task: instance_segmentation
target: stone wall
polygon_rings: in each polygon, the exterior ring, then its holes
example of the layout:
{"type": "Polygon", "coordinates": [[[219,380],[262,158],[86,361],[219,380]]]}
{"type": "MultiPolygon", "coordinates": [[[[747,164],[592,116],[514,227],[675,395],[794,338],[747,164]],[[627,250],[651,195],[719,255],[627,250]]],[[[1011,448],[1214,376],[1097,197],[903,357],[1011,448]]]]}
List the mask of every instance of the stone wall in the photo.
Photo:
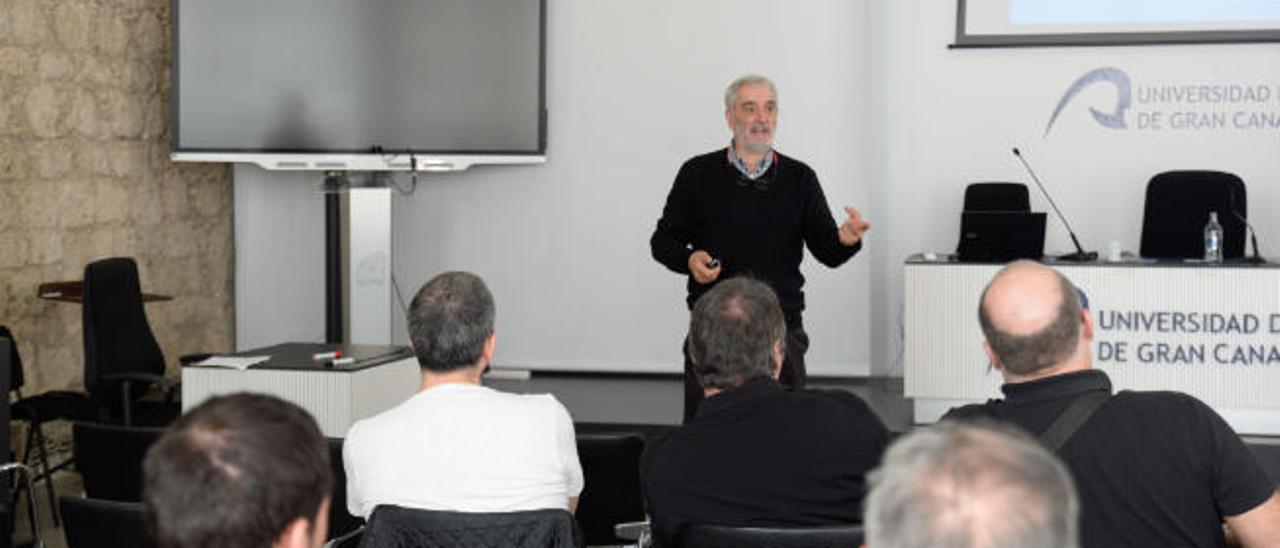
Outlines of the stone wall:
{"type": "Polygon", "coordinates": [[[170,161],[169,0],[0,0],[0,322],[15,331],[27,370],[27,394],[52,389],[82,389],[82,335],[80,306],[38,299],[36,288],[40,282],[80,279],[86,262],[112,256],[133,256],[139,265],[143,291],[174,296],[174,301],[147,304],[148,319],[175,375],[177,357],[185,352],[231,350],[234,336],[231,170],[222,164],[177,164],[170,161]]]}

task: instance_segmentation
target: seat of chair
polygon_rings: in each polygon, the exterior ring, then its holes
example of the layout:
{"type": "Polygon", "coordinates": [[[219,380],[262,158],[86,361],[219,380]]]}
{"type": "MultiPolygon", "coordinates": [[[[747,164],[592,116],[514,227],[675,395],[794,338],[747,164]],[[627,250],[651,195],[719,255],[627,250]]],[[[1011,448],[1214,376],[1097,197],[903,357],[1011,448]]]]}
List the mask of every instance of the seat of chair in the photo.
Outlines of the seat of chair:
{"type": "Polygon", "coordinates": [[[12,418],[15,420],[32,421],[66,420],[71,421],[91,421],[96,419],[98,415],[97,407],[91,399],[84,393],[68,391],[52,391],[25,397],[14,402],[11,407],[12,418]]]}
{"type": "Polygon", "coordinates": [[[684,527],[675,545],[681,548],[845,548],[859,545],[863,542],[864,534],[862,525],[841,525],[790,527],[738,527],[709,524],[692,524],[684,527]]]}
{"type": "Polygon", "coordinates": [[[455,547],[460,546],[506,548],[574,548],[583,546],[581,534],[573,517],[568,511],[555,509],[497,513],[476,513],[437,511],[406,508],[390,505],[380,505],[374,510],[365,529],[361,544],[363,548],[455,547]]]}
{"type": "Polygon", "coordinates": [[[143,548],[154,546],[147,528],[145,510],[141,503],[134,503],[110,501],[68,496],[63,496],[58,500],[65,523],[64,530],[68,548],[105,548],[125,546],[143,548]]]}
{"type": "Polygon", "coordinates": [[[643,436],[636,432],[618,432],[614,433],[579,433],[576,437],[577,449],[584,476],[585,485],[581,493],[575,516],[583,531],[586,543],[590,545],[618,544],[625,540],[616,537],[615,524],[644,520],[644,511],[639,476],[639,460],[645,444],[643,436]]]}
{"type": "Polygon", "coordinates": [[[164,429],[156,428],[130,427],[80,422],[75,422],[72,428],[74,457],[83,480],[85,491],[88,496],[97,499],[134,502],[141,500],[142,464],[147,450],[163,433],[164,429]]]}

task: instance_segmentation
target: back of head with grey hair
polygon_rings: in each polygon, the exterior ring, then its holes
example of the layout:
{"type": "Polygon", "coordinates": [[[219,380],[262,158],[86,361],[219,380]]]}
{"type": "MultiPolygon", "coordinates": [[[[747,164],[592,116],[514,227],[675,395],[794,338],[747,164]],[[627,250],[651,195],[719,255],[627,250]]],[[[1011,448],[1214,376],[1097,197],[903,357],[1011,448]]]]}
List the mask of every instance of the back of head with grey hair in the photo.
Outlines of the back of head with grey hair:
{"type": "Polygon", "coordinates": [[[494,331],[495,306],[493,297],[481,278],[468,272],[445,272],[427,282],[413,298],[408,313],[408,326],[414,349],[422,369],[438,372],[446,372],[475,365],[483,355],[486,342],[494,331]]]}
{"type": "Polygon", "coordinates": [[[748,85],[763,84],[768,86],[773,92],[776,97],[777,91],[775,84],[769,78],[758,75],[752,74],[742,76],[731,82],[726,89],[724,95],[724,100],[726,111],[732,111],[738,91],[743,87],[748,85]]]}
{"type": "Polygon", "coordinates": [[[688,344],[693,369],[703,387],[727,389],[736,387],[750,380],[771,377],[774,368],[773,344],[781,342],[785,333],[785,324],[778,300],[771,288],[763,282],[746,277],[738,277],[720,282],[697,300],[692,311],[688,344]]]}
{"type": "Polygon", "coordinates": [[[1074,486],[1065,466],[1052,454],[1020,431],[996,425],[945,421],[936,426],[911,433],[893,444],[882,459],[882,466],[869,476],[872,488],[866,502],[864,522],[868,547],[877,548],[1076,548],[1078,544],[1078,504],[1074,486]]]}

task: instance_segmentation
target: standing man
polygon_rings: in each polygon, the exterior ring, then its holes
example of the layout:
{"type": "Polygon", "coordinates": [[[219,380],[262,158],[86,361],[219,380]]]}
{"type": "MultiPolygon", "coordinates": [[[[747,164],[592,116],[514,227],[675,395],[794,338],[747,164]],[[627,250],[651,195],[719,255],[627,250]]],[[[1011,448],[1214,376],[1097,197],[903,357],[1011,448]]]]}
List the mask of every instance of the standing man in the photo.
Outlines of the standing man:
{"type": "MultiPolygon", "coordinates": [[[[729,147],[688,159],[679,170],[650,243],[653,257],[675,273],[689,275],[687,305],[691,306],[719,280],[746,273],[767,282],[780,299],[786,322],[785,357],[779,379],[788,388],[803,388],[806,379],[804,358],[809,342],[802,323],[804,279],[799,268],[805,245],[820,262],[834,269],[860,251],[862,236],[871,226],[853,206],[845,205],[846,218],[840,226],[836,224],[814,171],[802,162],[776,152],[772,147],[778,112],[776,87],[764,76],[748,75],[734,80],[725,91],[725,117],[733,136],[729,147]]],[[[687,348],[684,352],[685,420],[692,416],[702,398],[702,389],[694,375],[687,348]]]]}

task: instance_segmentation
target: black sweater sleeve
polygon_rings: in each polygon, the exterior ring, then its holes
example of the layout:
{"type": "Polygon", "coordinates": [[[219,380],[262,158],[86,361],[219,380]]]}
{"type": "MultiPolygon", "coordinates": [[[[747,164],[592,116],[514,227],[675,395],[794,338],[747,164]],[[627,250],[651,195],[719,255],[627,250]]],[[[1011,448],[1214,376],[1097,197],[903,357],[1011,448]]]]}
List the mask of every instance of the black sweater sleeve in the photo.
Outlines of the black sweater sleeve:
{"type": "Polygon", "coordinates": [[[827,267],[835,268],[846,262],[862,248],[861,240],[853,246],[845,246],[839,241],[838,226],[833,218],[827,201],[815,173],[807,168],[803,181],[809,190],[804,213],[803,235],[806,245],[814,257],[827,267]]]}
{"type": "Polygon", "coordinates": [[[687,162],[681,168],[669,194],[660,219],[650,240],[651,253],[654,259],[675,273],[689,275],[688,259],[692,252],[690,248],[692,215],[690,209],[692,204],[691,187],[695,179],[691,174],[691,165],[687,162]]]}

